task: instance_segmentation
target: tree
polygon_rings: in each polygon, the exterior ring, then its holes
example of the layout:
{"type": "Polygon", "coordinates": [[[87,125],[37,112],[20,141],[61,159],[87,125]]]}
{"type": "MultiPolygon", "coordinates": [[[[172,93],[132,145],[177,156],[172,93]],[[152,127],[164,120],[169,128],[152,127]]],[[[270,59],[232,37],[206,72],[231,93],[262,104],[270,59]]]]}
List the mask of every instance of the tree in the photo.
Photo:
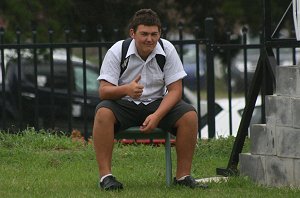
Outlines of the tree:
{"type": "Polygon", "coordinates": [[[0,3],[0,16],[2,15],[6,22],[7,26],[5,31],[5,35],[6,41],[13,42],[15,37],[16,31],[19,30],[22,34],[24,40],[29,40],[32,36],[32,30],[35,30],[40,33],[38,34],[43,36],[38,37],[39,41],[42,42],[48,40],[47,34],[48,28],[53,29],[53,31],[57,33],[56,35],[57,39],[62,37],[63,27],[64,24],[67,24],[72,14],[70,8],[71,0],[53,0],[49,1],[31,0],[22,1],[20,0],[2,0],[0,3]]]}
{"type": "MultiPolygon", "coordinates": [[[[249,26],[254,36],[261,31],[263,14],[262,5],[263,0],[243,0],[239,1],[235,0],[228,0],[224,1],[220,0],[162,0],[157,2],[141,0],[129,0],[125,1],[121,0],[53,0],[49,1],[35,0],[0,0],[0,17],[4,18],[7,23],[6,36],[7,40],[13,41],[16,29],[20,29],[23,32],[30,32],[24,35],[24,40],[31,38],[31,32],[32,27],[44,36],[37,38],[41,41],[48,41],[47,31],[49,27],[54,30],[54,35],[57,40],[65,40],[65,29],[71,29],[71,39],[79,41],[81,34],[79,30],[84,26],[86,29],[86,40],[97,40],[100,34],[97,28],[102,31],[101,35],[104,40],[114,40],[128,36],[128,21],[135,11],[141,8],[150,8],[156,11],[161,18],[163,24],[167,27],[169,31],[176,31],[179,23],[183,24],[186,31],[193,32],[194,25],[200,26],[200,36],[204,35],[204,19],[207,17],[213,17],[215,21],[215,40],[218,42],[224,42],[226,33],[228,31],[238,35],[240,34],[240,28],[244,25],[249,26]]],[[[279,20],[290,2],[279,0],[271,0],[271,8],[274,19],[274,26],[279,20]]]]}

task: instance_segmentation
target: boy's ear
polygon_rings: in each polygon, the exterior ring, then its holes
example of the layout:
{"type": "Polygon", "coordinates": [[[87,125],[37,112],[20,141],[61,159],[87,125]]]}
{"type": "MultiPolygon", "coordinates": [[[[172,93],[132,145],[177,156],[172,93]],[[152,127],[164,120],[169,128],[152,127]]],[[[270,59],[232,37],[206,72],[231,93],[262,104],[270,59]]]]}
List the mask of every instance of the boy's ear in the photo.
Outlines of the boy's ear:
{"type": "Polygon", "coordinates": [[[132,29],[131,28],[129,34],[131,38],[134,38],[134,30],[132,29]]]}

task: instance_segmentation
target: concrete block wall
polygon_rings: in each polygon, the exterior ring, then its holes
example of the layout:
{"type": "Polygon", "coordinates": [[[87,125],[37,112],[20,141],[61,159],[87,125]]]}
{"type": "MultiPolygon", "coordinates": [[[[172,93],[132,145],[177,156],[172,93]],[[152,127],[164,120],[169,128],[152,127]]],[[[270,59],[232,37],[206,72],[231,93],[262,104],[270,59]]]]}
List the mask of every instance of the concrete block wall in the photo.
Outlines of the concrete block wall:
{"type": "Polygon", "coordinates": [[[260,184],[270,186],[278,186],[276,187],[287,186],[300,187],[300,66],[278,66],[276,73],[276,90],[274,95],[266,96],[265,101],[265,106],[266,124],[256,124],[251,126],[250,131],[250,153],[241,153],[239,157],[240,161],[240,174],[243,175],[248,176],[254,181],[260,184]]]}

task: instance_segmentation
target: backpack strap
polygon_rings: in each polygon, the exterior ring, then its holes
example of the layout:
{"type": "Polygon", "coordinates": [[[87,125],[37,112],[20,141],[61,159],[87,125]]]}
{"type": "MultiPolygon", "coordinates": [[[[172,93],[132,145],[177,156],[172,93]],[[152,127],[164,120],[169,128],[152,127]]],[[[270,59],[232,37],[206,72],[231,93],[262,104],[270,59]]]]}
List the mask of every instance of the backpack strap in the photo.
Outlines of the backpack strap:
{"type": "MultiPolygon", "coordinates": [[[[162,72],[163,72],[163,69],[166,61],[165,56],[164,56],[160,54],[156,54],[156,60],[162,72]]],[[[158,41],[164,51],[164,46],[162,41],[160,38],[158,41]]]]}
{"type": "Polygon", "coordinates": [[[129,62],[129,58],[128,56],[125,61],[125,58],[125,57],[127,53],[129,46],[132,40],[132,38],[127,38],[127,39],[123,41],[122,46],[120,66],[121,69],[120,74],[120,78],[121,76],[127,68],[128,62],[129,62]]]}
{"type": "MultiPolygon", "coordinates": [[[[120,78],[124,72],[127,68],[128,63],[129,61],[129,57],[125,58],[126,55],[130,44],[133,39],[131,38],[127,38],[127,39],[123,41],[122,46],[120,66],[121,69],[120,74],[120,78]]],[[[165,64],[165,60],[166,62],[165,56],[164,56],[160,54],[156,54],[155,58],[162,72],[165,64]]],[[[164,51],[164,46],[162,41],[160,38],[158,41],[164,51]]]]}

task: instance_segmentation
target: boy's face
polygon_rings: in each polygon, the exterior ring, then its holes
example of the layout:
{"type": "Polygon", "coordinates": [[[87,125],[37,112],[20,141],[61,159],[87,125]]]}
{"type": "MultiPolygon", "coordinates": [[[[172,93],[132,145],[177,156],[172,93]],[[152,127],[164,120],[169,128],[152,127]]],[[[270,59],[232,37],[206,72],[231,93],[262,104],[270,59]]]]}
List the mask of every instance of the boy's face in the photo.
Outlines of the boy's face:
{"type": "Polygon", "coordinates": [[[139,54],[145,61],[146,59],[153,50],[155,47],[160,37],[160,32],[158,26],[151,26],[139,25],[136,30],[135,33],[133,29],[130,29],[131,36],[136,42],[136,47],[139,54]]]}

